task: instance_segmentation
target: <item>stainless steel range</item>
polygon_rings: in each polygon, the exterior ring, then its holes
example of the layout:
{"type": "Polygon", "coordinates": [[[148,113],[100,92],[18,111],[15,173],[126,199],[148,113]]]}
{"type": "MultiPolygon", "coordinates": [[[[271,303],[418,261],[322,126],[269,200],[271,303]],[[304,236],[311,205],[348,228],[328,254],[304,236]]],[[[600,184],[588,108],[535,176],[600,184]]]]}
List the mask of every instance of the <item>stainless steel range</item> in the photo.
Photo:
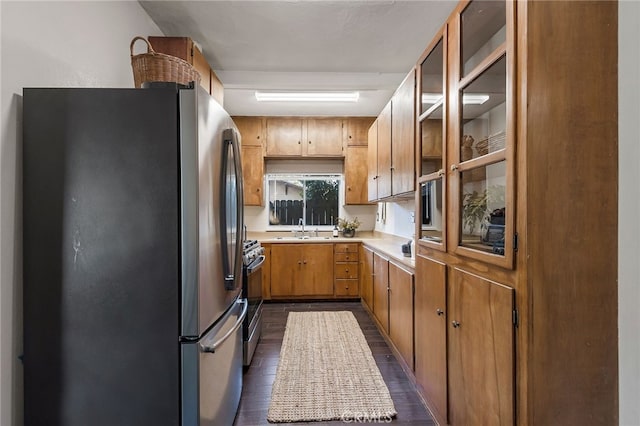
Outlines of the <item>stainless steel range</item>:
{"type": "Polygon", "coordinates": [[[250,365],[254,353],[261,334],[262,322],[262,305],[263,301],[262,290],[262,266],[265,260],[264,249],[257,240],[245,240],[243,243],[243,296],[248,302],[248,308],[246,317],[243,325],[244,347],[244,366],[250,365]]]}

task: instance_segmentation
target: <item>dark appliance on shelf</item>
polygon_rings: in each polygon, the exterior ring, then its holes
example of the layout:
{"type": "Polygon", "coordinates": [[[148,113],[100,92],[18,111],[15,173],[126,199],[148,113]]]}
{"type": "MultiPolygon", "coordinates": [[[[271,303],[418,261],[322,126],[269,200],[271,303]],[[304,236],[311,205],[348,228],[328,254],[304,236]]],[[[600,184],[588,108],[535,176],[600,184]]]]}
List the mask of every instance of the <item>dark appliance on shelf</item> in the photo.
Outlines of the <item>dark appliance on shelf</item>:
{"type": "Polygon", "coordinates": [[[157,83],[138,89],[60,88],[25,88],[23,92],[24,174],[23,210],[24,234],[24,425],[159,425],[208,426],[233,424],[242,389],[242,327],[248,304],[241,296],[243,202],[239,139],[233,120],[200,86],[157,83]]]}
{"type": "Polygon", "coordinates": [[[264,249],[257,240],[245,240],[243,243],[243,296],[248,302],[248,311],[243,325],[244,347],[244,365],[249,366],[261,335],[262,325],[262,310],[263,306],[262,283],[262,266],[265,260],[264,249]]]}

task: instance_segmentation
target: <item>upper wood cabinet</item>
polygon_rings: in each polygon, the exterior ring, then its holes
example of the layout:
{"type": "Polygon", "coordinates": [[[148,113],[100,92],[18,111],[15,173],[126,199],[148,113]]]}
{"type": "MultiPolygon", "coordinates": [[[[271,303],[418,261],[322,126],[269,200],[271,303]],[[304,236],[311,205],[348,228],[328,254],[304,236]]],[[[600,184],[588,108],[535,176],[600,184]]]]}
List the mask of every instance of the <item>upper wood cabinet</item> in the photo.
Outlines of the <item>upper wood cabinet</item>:
{"type": "Polygon", "coordinates": [[[369,184],[371,186],[370,195],[374,195],[374,197],[369,196],[369,201],[376,201],[383,198],[389,198],[392,194],[391,152],[392,146],[392,103],[390,100],[383,109],[376,121],[376,126],[375,141],[370,141],[368,159],[369,157],[369,168],[377,172],[372,176],[369,172],[370,177],[369,184]]]}
{"type": "Polygon", "coordinates": [[[267,117],[266,122],[266,155],[275,157],[290,156],[302,156],[303,152],[302,144],[303,136],[303,118],[298,118],[267,117]]]}
{"type": "Polygon", "coordinates": [[[407,76],[393,95],[392,100],[391,159],[391,178],[392,188],[391,195],[397,195],[415,191],[415,91],[415,68],[407,76]]]}
{"type": "Polygon", "coordinates": [[[347,146],[346,151],[344,168],[345,184],[345,204],[350,205],[369,204],[368,199],[368,147],[361,145],[355,145],[353,146],[347,146]]]}
{"type": "Polygon", "coordinates": [[[242,146],[254,146],[263,147],[265,138],[264,125],[264,120],[262,117],[244,116],[233,116],[233,120],[237,127],[242,137],[242,146]]]}
{"type": "Polygon", "coordinates": [[[412,70],[407,76],[378,116],[375,123],[375,129],[369,128],[369,180],[369,202],[405,196],[415,191],[415,70],[412,70]]]}
{"type": "Polygon", "coordinates": [[[311,118],[289,117],[266,117],[266,156],[271,157],[320,157],[339,158],[344,156],[343,149],[343,124],[341,118],[311,118]]]}
{"type": "Polygon", "coordinates": [[[243,174],[244,205],[251,206],[264,206],[264,149],[263,145],[264,137],[264,119],[260,117],[242,116],[234,116],[233,119],[241,135],[242,162],[243,174]]]}
{"type": "Polygon", "coordinates": [[[244,205],[251,206],[264,206],[264,164],[262,147],[258,146],[244,145],[241,147],[243,179],[243,185],[244,205]]]}
{"type": "Polygon", "coordinates": [[[371,117],[352,117],[345,120],[346,140],[346,146],[360,145],[364,146],[368,145],[368,132],[375,118],[371,117]]]}
{"type": "Polygon", "coordinates": [[[162,53],[180,58],[186,61],[192,65],[200,75],[201,79],[200,84],[221,105],[223,105],[224,97],[224,87],[200,50],[189,37],[173,37],[149,36],[148,41],[156,52],[162,53]]]}

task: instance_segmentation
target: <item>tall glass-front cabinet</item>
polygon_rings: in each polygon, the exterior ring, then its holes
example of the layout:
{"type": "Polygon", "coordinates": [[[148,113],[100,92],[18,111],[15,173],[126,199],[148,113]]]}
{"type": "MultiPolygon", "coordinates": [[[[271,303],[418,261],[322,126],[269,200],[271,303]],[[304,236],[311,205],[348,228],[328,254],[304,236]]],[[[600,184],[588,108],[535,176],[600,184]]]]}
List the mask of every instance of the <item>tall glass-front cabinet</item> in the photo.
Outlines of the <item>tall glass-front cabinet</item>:
{"type": "Polygon", "coordinates": [[[415,380],[438,424],[464,425],[473,424],[614,424],[617,417],[616,237],[617,233],[617,44],[617,4],[608,1],[566,2],[462,0],[417,61],[416,138],[416,225],[417,247],[414,308],[415,380]]]}

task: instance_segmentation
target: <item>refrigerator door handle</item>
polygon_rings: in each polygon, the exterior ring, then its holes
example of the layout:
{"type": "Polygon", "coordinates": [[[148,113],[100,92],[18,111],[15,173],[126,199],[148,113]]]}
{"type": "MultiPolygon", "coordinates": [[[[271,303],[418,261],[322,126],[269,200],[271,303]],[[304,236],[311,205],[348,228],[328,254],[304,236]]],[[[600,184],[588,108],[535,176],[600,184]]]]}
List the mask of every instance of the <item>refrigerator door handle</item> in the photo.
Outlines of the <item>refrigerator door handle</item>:
{"type": "Polygon", "coordinates": [[[223,336],[212,344],[207,344],[201,343],[200,345],[203,352],[208,353],[214,353],[229,337],[235,333],[237,329],[241,326],[246,316],[248,308],[248,303],[247,299],[241,299],[235,303],[243,303],[242,313],[241,313],[233,327],[223,336]]]}
{"type": "Polygon", "coordinates": [[[239,143],[237,136],[233,129],[226,129],[223,134],[223,147],[220,184],[221,188],[220,194],[221,200],[221,212],[220,216],[221,222],[222,255],[225,286],[226,290],[234,290],[239,283],[236,276],[238,271],[237,270],[241,262],[242,250],[243,204],[243,183],[239,143]],[[231,208],[235,208],[235,229],[231,231],[235,238],[235,244],[231,247],[235,248],[235,253],[229,253],[230,247],[228,237],[229,224],[228,222],[231,218],[231,208]],[[235,206],[228,205],[227,195],[231,190],[235,190],[235,206]],[[233,182],[229,182],[229,176],[230,158],[233,158],[234,178],[233,182]]]}

